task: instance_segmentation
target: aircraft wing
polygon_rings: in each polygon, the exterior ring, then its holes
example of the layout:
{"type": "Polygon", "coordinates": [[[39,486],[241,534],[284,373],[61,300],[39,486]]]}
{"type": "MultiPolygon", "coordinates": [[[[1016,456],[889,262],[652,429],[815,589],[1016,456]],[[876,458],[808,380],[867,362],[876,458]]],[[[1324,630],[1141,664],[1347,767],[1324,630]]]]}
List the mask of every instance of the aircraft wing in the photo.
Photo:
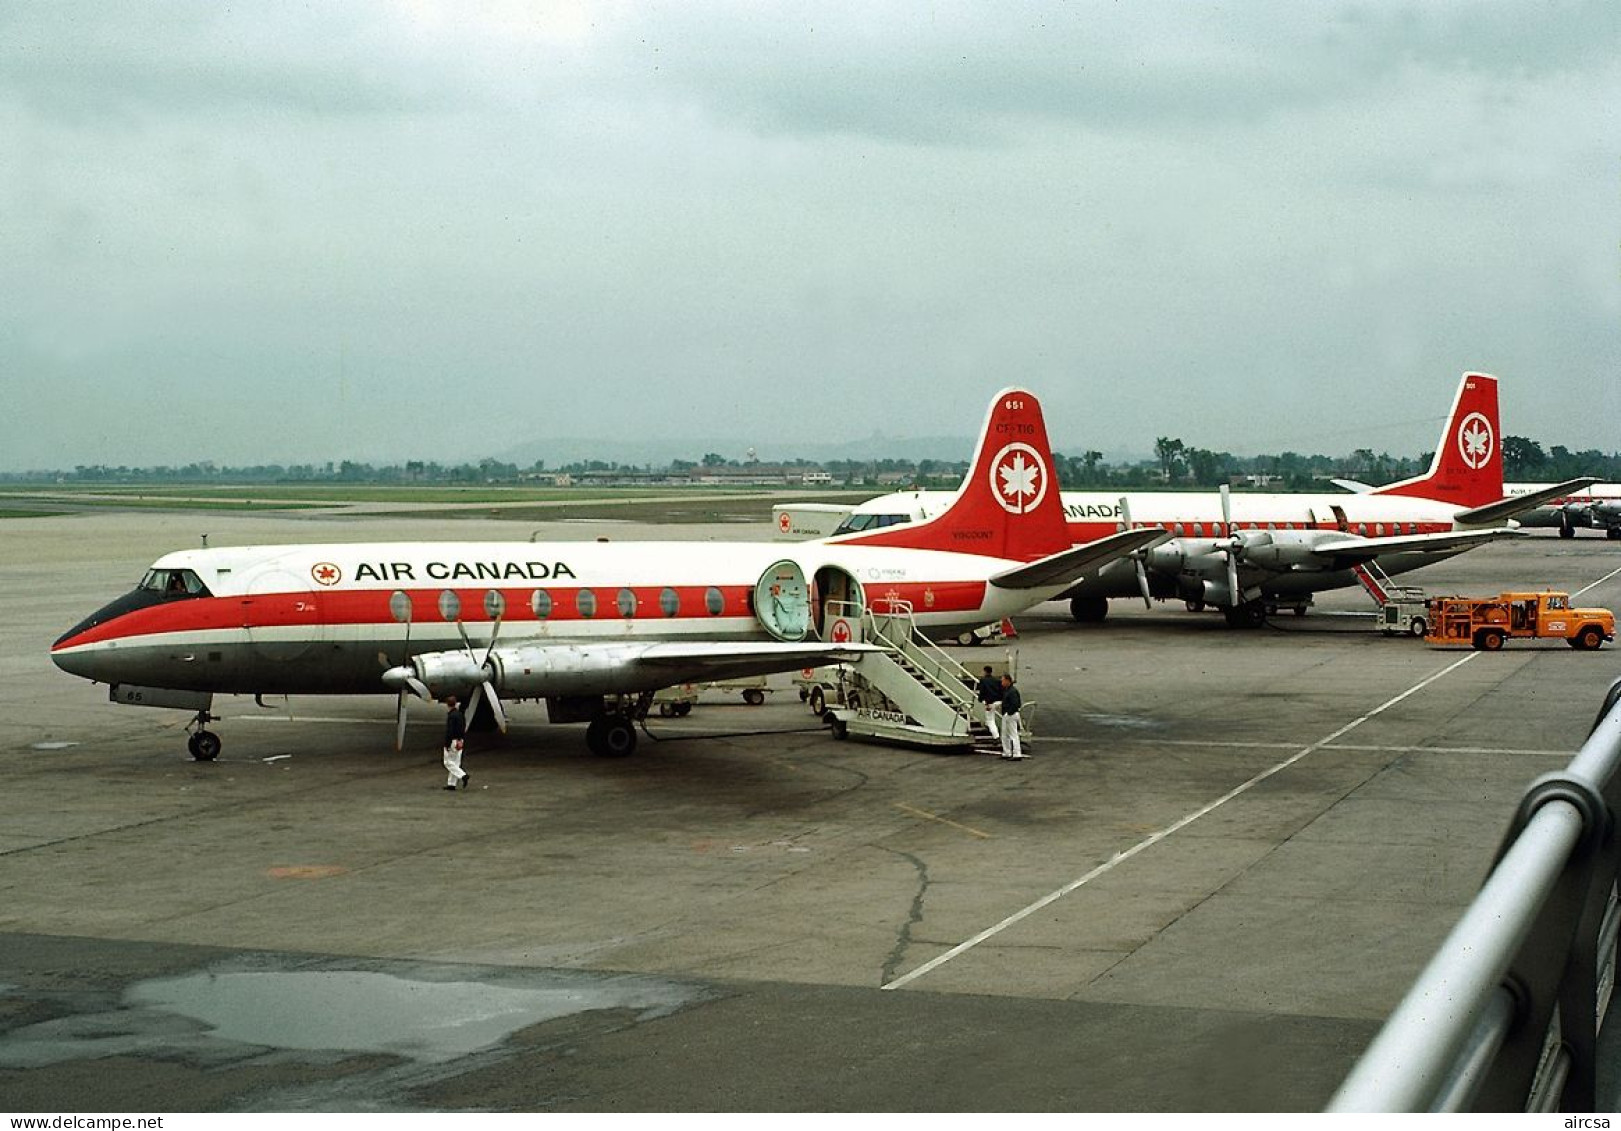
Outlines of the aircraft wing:
{"type": "Polygon", "coordinates": [[[1527,532],[1505,527],[1480,530],[1458,531],[1379,537],[1348,536],[1342,539],[1320,542],[1310,548],[1316,557],[1364,561],[1391,553],[1458,551],[1500,539],[1528,536],[1527,532]]]}
{"type": "Polygon", "coordinates": [[[1467,524],[1479,524],[1498,523],[1536,508],[1558,498],[1581,491],[1599,481],[1599,477],[1579,477],[1521,495],[1506,497],[1498,501],[1460,512],[1455,517],[1455,521],[1467,524]]]}
{"type": "Polygon", "coordinates": [[[996,574],[988,579],[991,584],[1007,589],[1031,589],[1067,585],[1111,562],[1169,537],[1167,532],[1158,528],[1139,528],[1119,532],[996,574]]]}
{"type": "Polygon", "coordinates": [[[793,670],[855,660],[865,653],[879,650],[868,644],[708,642],[656,642],[627,657],[626,670],[655,677],[658,687],[679,683],[731,679],[793,670]]]}

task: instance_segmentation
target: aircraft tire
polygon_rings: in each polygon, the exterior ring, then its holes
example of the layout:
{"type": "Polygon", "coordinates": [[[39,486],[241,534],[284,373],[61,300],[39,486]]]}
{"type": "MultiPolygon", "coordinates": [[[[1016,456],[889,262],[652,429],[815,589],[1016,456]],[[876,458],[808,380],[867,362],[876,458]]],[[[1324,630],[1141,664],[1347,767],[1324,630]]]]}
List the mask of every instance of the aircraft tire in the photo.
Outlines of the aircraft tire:
{"type": "Polygon", "coordinates": [[[1606,538],[1609,540],[1621,540],[1621,527],[1612,526],[1606,529],[1606,538]]]}
{"type": "Polygon", "coordinates": [[[1230,628],[1251,629],[1262,627],[1267,621],[1266,607],[1260,602],[1254,600],[1235,607],[1227,607],[1222,610],[1227,624],[1230,628]]]}
{"type": "Polygon", "coordinates": [[[1108,611],[1108,601],[1107,597],[1091,596],[1078,596],[1070,600],[1070,611],[1074,620],[1081,623],[1101,623],[1106,619],[1108,611]]]}
{"type": "Polygon", "coordinates": [[[222,746],[220,738],[212,732],[205,730],[199,730],[191,735],[188,740],[188,749],[194,759],[203,762],[210,762],[216,760],[219,754],[222,746]]]}
{"type": "Polygon", "coordinates": [[[637,744],[637,737],[634,725],[627,717],[615,715],[595,720],[588,726],[587,737],[588,744],[594,753],[604,757],[624,757],[633,753],[637,744]]]}

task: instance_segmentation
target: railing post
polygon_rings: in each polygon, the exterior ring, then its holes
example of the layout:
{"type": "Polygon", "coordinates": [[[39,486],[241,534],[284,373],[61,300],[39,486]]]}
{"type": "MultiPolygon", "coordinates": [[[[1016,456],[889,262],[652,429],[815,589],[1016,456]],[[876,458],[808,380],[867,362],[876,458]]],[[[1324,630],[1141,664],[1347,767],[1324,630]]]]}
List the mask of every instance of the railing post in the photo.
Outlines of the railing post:
{"type": "MultiPolygon", "coordinates": [[[[1590,962],[1585,968],[1576,959],[1589,918],[1588,909],[1597,883],[1599,850],[1609,824],[1603,797],[1594,785],[1568,772],[1540,776],[1527,790],[1506,835],[1499,857],[1510,849],[1543,806],[1556,800],[1570,805],[1581,814],[1582,833],[1565,862],[1550,893],[1502,979],[1514,993],[1518,1004],[1506,1039],[1470,1108],[1477,1111],[1524,1111],[1528,1096],[1534,1099],[1551,1084],[1538,1074],[1555,1061],[1543,1057],[1550,1039],[1569,1053],[1572,1062],[1562,1088],[1579,1110],[1590,1110],[1593,1090],[1593,1041],[1596,1034],[1596,969],[1590,962]]],[[[1555,1094],[1543,1102],[1559,1102],[1555,1094]]]]}

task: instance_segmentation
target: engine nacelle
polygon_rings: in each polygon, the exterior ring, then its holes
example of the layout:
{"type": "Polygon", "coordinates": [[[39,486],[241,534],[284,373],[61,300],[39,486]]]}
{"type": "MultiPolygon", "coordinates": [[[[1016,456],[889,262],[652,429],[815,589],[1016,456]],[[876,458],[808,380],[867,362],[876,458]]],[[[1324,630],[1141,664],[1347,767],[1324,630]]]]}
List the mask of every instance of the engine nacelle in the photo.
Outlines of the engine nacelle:
{"type": "Polygon", "coordinates": [[[466,691],[482,683],[488,677],[485,669],[476,659],[465,652],[452,651],[417,654],[410,662],[418,678],[437,695],[452,691],[466,691]]]}
{"type": "Polygon", "coordinates": [[[1281,541],[1274,540],[1268,544],[1244,549],[1241,556],[1242,561],[1260,568],[1279,571],[1305,565],[1315,564],[1318,560],[1309,543],[1297,540],[1281,541]]]}
{"type": "Polygon", "coordinates": [[[1224,543],[1208,538],[1177,538],[1159,544],[1146,551],[1145,564],[1151,569],[1162,572],[1175,574],[1191,569],[1197,572],[1205,572],[1198,564],[1202,559],[1208,558],[1220,564],[1221,560],[1215,556],[1217,549],[1224,543]]]}
{"type": "Polygon", "coordinates": [[[498,647],[492,655],[496,685],[504,696],[524,698],[578,695],[598,695],[641,690],[630,686],[631,655],[646,649],[596,645],[586,649],[554,643],[498,647]]]}

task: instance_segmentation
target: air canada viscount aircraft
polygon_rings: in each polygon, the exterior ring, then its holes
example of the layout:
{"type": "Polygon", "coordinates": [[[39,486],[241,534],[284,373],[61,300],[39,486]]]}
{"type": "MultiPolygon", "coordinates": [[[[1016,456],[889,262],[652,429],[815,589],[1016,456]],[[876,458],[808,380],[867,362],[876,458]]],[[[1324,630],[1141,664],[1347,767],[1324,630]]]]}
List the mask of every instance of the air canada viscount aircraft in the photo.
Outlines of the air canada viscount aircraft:
{"type": "MultiPolygon", "coordinates": [[[[1375,591],[1380,584],[1371,567],[1394,575],[1445,559],[1486,542],[1519,534],[1509,519],[1593,482],[1590,478],[1545,485],[1509,497],[1503,486],[1497,378],[1472,372],[1463,376],[1428,472],[1415,478],[1351,494],[1188,492],[1063,492],[1062,502],[1072,540],[1085,543],[1117,530],[1158,527],[1168,539],[1104,566],[1064,592],[1076,621],[1104,621],[1110,598],[1138,596],[1151,608],[1152,599],[1181,599],[1191,611],[1218,606],[1232,627],[1258,627],[1272,609],[1289,604],[1303,612],[1313,593],[1361,583],[1375,591]]],[[[882,537],[937,512],[950,496],[941,492],[905,492],[872,499],[858,505],[832,536],[882,537]]]]}
{"type": "Polygon", "coordinates": [[[806,543],[372,543],[205,548],[172,552],[153,563],[138,586],[61,635],[51,657],[62,670],[109,686],[114,702],[195,710],[188,748],[199,761],[217,757],[221,740],[206,728],[214,695],[397,693],[397,745],[403,742],[408,697],[483,696],[504,728],[503,700],[544,698],[552,722],[588,722],[587,743],[597,754],[628,754],[655,690],[672,685],[797,669],[857,657],[867,648],[850,633],[852,611],[910,609],[919,628],[934,635],[994,622],[1057,595],[1089,570],[1165,537],[1161,530],[1114,532],[1076,547],[1065,523],[1040,405],[1029,391],[1008,388],[992,401],[967,480],[936,516],[900,531],[806,543]]]}

